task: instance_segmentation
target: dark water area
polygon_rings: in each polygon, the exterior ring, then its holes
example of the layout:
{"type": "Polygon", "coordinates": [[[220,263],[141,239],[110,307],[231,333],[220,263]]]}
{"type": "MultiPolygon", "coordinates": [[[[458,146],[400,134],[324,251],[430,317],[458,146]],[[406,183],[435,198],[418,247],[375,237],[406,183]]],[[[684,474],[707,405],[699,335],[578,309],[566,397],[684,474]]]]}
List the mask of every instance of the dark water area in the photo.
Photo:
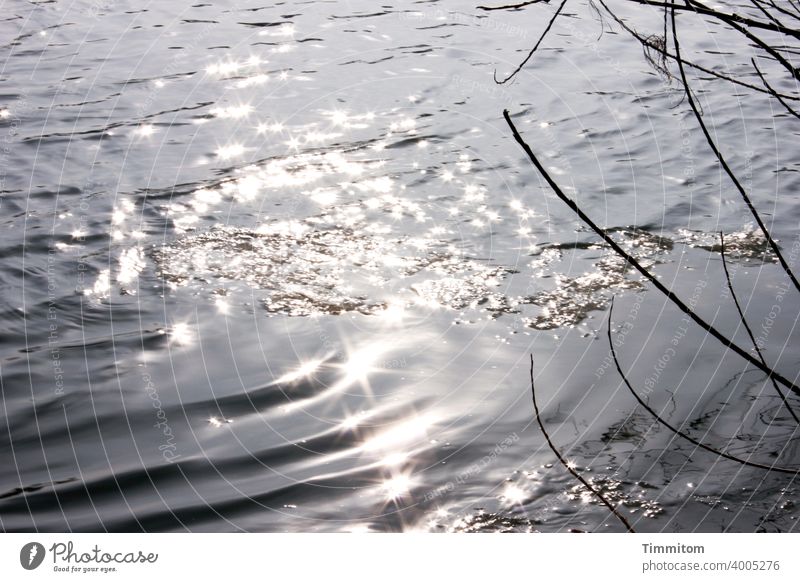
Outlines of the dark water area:
{"type": "MultiPolygon", "coordinates": [[[[3,0],[0,21],[0,379],[0,528],[4,531],[621,531],[621,524],[557,462],[536,423],[531,403],[529,354],[535,358],[537,395],[546,427],[560,451],[642,531],[794,531],[798,518],[796,477],[728,462],[674,436],[638,405],[611,364],[605,332],[612,295],[619,358],[632,384],[661,416],[713,448],[759,463],[800,468],[797,427],[764,375],[702,331],[616,256],[555,197],[512,138],[501,112],[506,109],[554,178],[614,238],[723,333],[750,347],[726,285],[716,232],[725,230],[732,281],[768,362],[790,379],[800,370],[800,301],[700,132],[679,85],[650,66],[639,43],[582,1],[570,2],[530,64],[510,84],[495,85],[526,56],[556,7],[542,4],[519,11],[483,12],[469,2],[139,2],[3,0]]],[[[800,210],[796,121],[769,96],[691,71],[706,121],[796,271],[800,210]]],[[[758,83],[749,61],[755,50],[721,25],[681,17],[684,50],[699,64],[758,83]]],[[[642,32],[658,33],[663,13],[626,4],[619,11],[642,32]]],[[[780,68],[766,61],[760,66],[778,90],[792,92],[780,68]]]]}

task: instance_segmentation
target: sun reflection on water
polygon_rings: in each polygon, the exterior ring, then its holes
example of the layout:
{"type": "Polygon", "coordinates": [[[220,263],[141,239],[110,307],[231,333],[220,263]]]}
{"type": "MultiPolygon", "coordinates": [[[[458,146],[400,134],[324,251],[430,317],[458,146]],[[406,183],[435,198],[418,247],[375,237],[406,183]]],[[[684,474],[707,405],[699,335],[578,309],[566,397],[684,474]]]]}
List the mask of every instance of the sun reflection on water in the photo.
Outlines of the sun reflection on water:
{"type": "Polygon", "coordinates": [[[325,361],[325,357],[320,359],[315,359],[304,362],[296,369],[285,374],[276,380],[277,383],[291,383],[301,379],[309,377],[315,373],[325,361]]]}
{"type": "Polygon", "coordinates": [[[343,377],[334,385],[331,388],[332,391],[339,391],[347,388],[355,384],[359,384],[367,394],[371,393],[369,382],[369,376],[377,372],[384,372],[385,370],[376,366],[381,357],[388,351],[388,345],[380,342],[373,342],[373,343],[352,352],[345,363],[337,365],[344,373],[343,377]]]}
{"type": "Polygon", "coordinates": [[[410,474],[404,474],[400,473],[388,478],[381,484],[381,488],[384,493],[386,501],[393,502],[401,501],[409,495],[414,484],[414,480],[410,474]]]}
{"type": "Polygon", "coordinates": [[[254,108],[249,104],[242,104],[242,105],[223,107],[216,107],[211,109],[210,113],[215,116],[222,119],[240,119],[248,116],[253,112],[254,108]]]}
{"type": "Polygon", "coordinates": [[[411,450],[415,447],[427,447],[430,443],[430,431],[437,421],[437,417],[432,411],[422,413],[416,413],[398,422],[393,426],[369,438],[362,444],[361,449],[366,452],[373,453],[379,453],[385,464],[387,459],[393,459],[390,464],[398,459],[397,454],[408,455],[407,451],[411,450]]]}
{"type": "Polygon", "coordinates": [[[156,132],[155,127],[151,124],[142,124],[135,130],[135,134],[142,137],[147,137],[151,136],[156,132]]]}
{"type": "Polygon", "coordinates": [[[514,484],[507,484],[501,495],[501,498],[504,503],[508,505],[519,505],[524,503],[529,497],[528,493],[518,485],[514,484]]]}
{"type": "Polygon", "coordinates": [[[168,336],[171,343],[181,346],[186,346],[190,345],[194,342],[195,336],[194,331],[188,323],[184,322],[179,322],[172,325],[167,331],[168,336]]]}

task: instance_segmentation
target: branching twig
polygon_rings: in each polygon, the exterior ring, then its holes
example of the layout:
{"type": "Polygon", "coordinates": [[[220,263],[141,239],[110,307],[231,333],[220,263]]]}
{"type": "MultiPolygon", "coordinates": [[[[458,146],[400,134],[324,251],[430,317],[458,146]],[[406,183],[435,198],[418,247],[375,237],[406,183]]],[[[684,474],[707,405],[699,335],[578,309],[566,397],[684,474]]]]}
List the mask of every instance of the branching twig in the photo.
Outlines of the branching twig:
{"type": "Polygon", "coordinates": [[[677,10],[695,12],[707,16],[713,17],[728,24],[741,24],[750,27],[773,31],[800,38],[800,31],[777,26],[772,23],[766,22],[745,17],[735,13],[725,13],[707,7],[693,0],[687,0],[689,5],[673,5],[670,3],[651,0],[628,0],[635,3],[663,8],[668,7],[677,10]]]}
{"type": "Polygon", "coordinates": [[[494,74],[494,79],[497,84],[504,84],[514,77],[525,65],[532,57],[552,27],[557,17],[558,17],[567,1],[568,0],[563,0],[535,45],[528,55],[513,72],[501,81],[497,80],[496,70],[494,74]]]}
{"type": "Polygon", "coordinates": [[[550,0],[530,0],[514,4],[494,6],[488,6],[480,5],[475,8],[486,11],[504,10],[508,10],[517,9],[530,5],[543,2],[548,3],[550,0]]]}
{"type": "MultiPolygon", "coordinates": [[[[767,4],[776,10],[782,13],[795,19],[800,19],[800,13],[790,11],[777,5],[773,0],[767,0],[765,3],[764,0],[757,0],[759,4],[767,4]]],[[[794,6],[791,1],[790,3],[793,7],[794,6]]]]}
{"type": "Polygon", "coordinates": [[[796,80],[800,81],[800,71],[789,62],[786,58],[770,45],[744,27],[734,22],[728,22],[728,25],[739,32],[753,42],[778,61],[796,80]]]}
{"type": "Polygon", "coordinates": [[[800,283],[795,277],[790,267],[780,251],[779,247],[772,237],[741,183],[739,181],[721,153],[704,122],[690,90],[682,61],[676,23],[675,11],[671,10],[671,15],[673,39],[678,67],[688,102],[712,151],[740,194],[746,205],[755,219],[761,230],[784,270],[798,291],[800,291],[800,283]]]}
{"type": "Polygon", "coordinates": [[[637,260],[623,249],[608,235],[606,231],[594,223],[578,206],[575,202],[566,195],[552,178],[519,133],[513,123],[507,110],[504,110],[503,115],[512,132],[515,139],[520,145],[538,171],[542,175],[558,197],[577,214],[579,218],[591,228],[617,253],[645,277],[674,304],[697,324],[723,344],[776,380],[800,396],[800,388],[790,380],[767,366],[729,339],[698,315],[675,294],[665,286],[637,260]]]}
{"type": "Polygon", "coordinates": [[[648,405],[634,389],[628,380],[620,365],[612,339],[611,330],[614,301],[612,297],[612,299],[609,311],[607,335],[612,357],[617,370],[627,388],[642,407],[655,418],[658,422],[676,435],[684,439],[698,447],[717,455],[743,465],[766,470],[795,475],[800,475],[800,469],[793,469],[763,464],[745,460],[716,449],[705,444],[692,437],[674,426],[662,418],[652,407],[648,405]]]}
{"type": "Polygon", "coordinates": [[[779,26],[783,28],[787,28],[774,16],[767,10],[756,0],[750,0],[751,5],[752,4],[770,20],[779,26]]]}
{"type": "Polygon", "coordinates": [[[531,353],[530,377],[532,397],[536,420],[544,436],[549,447],[556,456],[560,462],[577,480],[600,500],[620,521],[626,528],[628,532],[635,533],[635,531],[627,519],[597,490],[570,465],[563,457],[553,443],[548,434],[541,418],[536,398],[534,378],[534,363],[533,356],[531,353]]]}
{"type": "Polygon", "coordinates": [[[754,58],[751,58],[751,61],[756,71],[762,82],[770,94],[778,100],[781,105],[792,115],[800,119],[800,114],[790,107],[776,90],[770,86],[766,79],[758,67],[754,58]]]}
{"type": "MultiPolygon", "coordinates": [[[[757,86],[717,72],[688,60],[683,60],[684,64],[688,66],[715,77],[762,93],[771,94],[769,91],[757,86]]],[[[603,0],[597,0],[615,21],[625,30],[646,47],[649,45],[648,39],[629,26],[608,7],[603,0]]],[[[800,100],[800,97],[797,97],[784,94],[780,94],[782,98],[789,100],[800,100]]],[[[664,56],[669,59],[676,60],[676,56],[665,49],[664,56]]]]}
{"type": "MultiPolygon", "coordinates": [[[[728,268],[725,250],[724,234],[720,231],[720,240],[721,244],[720,251],[721,256],[728,287],[742,323],[748,335],[761,362],[766,366],[766,361],[751,329],[747,322],[735,291],[733,287],[728,268]]],[[[796,422],[800,424],[800,419],[795,413],[788,401],[786,396],[771,376],[768,377],[780,397],[784,405],[796,422]]]]}

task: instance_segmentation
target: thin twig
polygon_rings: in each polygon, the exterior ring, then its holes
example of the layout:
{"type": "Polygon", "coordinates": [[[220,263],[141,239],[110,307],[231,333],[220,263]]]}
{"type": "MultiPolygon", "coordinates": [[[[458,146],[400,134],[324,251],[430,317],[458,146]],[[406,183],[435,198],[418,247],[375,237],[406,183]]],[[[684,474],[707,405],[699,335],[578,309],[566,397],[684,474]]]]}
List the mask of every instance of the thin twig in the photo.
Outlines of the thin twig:
{"type": "Polygon", "coordinates": [[[612,340],[611,329],[613,313],[614,300],[612,299],[609,311],[607,335],[612,357],[618,372],[627,388],[642,407],[655,418],[658,422],[676,435],[684,439],[698,447],[717,455],[743,465],[766,470],[795,475],[800,475],[800,469],[793,469],[763,464],[745,460],[716,449],[701,442],[680,430],[665,420],[650,406],[641,397],[634,389],[628,380],[622,369],[612,340]]]}
{"type": "Polygon", "coordinates": [[[480,5],[475,8],[486,11],[507,10],[519,9],[526,6],[543,2],[548,3],[550,0],[531,0],[527,1],[514,4],[494,6],[488,6],[480,5]]]}
{"type": "Polygon", "coordinates": [[[793,109],[784,101],[779,93],[775,89],[771,87],[762,73],[758,67],[754,58],[751,58],[751,61],[756,71],[762,82],[771,95],[777,99],[782,106],[792,115],[800,119],[800,114],[793,109]]]}
{"type": "MultiPolygon", "coordinates": [[[[770,23],[745,17],[735,13],[726,13],[711,9],[692,0],[688,0],[689,5],[674,5],[675,10],[695,12],[702,15],[713,17],[728,24],[736,23],[745,25],[749,27],[773,31],[800,38],[800,31],[792,29],[783,28],[770,23]]],[[[674,7],[671,3],[649,0],[628,0],[635,3],[657,7],[674,7]]]]}
{"type": "MultiPolygon", "coordinates": [[[[693,10],[699,14],[710,15],[714,16],[743,33],[746,33],[741,29],[741,25],[748,27],[765,29],[795,37],[800,39],[800,33],[797,29],[789,28],[776,21],[776,19],[767,13],[768,17],[775,22],[772,27],[768,27],[768,23],[741,17],[737,15],[732,15],[720,12],[709,8],[696,0],[684,0],[693,10]]],[[[673,0],[670,0],[671,7],[680,8],[684,7],[675,5],[673,0]]],[[[759,38],[756,42],[760,42],[759,38]]]]}
{"type": "Polygon", "coordinates": [[[533,356],[531,353],[530,377],[532,397],[536,420],[544,436],[549,447],[556,456],[560,462],[570,473],[602,502],[620,521],[626,528],[628,532],[635,533],[634,529],[626,518],[597,490],[572,467],[563,457],[553,443],[541,419],[536,397],[534,378],[534,363],[533,356]]]}
{"type": "Polygon", "coordinates": [[[773,1],[770,0],[766,2],[762,0],[757,0],[760,5],[764,3],[768,4],[773,8],[782,13],[786,15],[796,19],[800,19],[800,14],[793,12],[787,10],[779,6],[773,1]]]}
{"type": "Polygon", "coordinates": [[[800,283],[795,277],[789,265],[783,256],[777,244],[770,234],[767,228],[745,190],[726,161],[713,139],[705,123],[692,95],[681,58],[679,41],[677,31],[675,12],[673,9],[671,13],[673,40],[680,74],[688,102],[712,151],[740,194],[746,205],[755,219],[761,230],[784,270],[798,291],[800,291],[800,283]]]}
{"type": "Polygon", "coordinates": [[[800,388],[787,378],[767,366],[729,339],[698,315],[675,294],[666,287],[637,260],[623,249],[610,237],[606,231],[597,225],[580,209],[576,203],[565,194],[549,174],[533,152],[528,144],[524,141],[513,123],[507,110],[503,110],[503,115],[512,132],[515,139],[520,145],[538,171],[542,175],[558,197],[577,214],[579,218],[591,228],[617,253],[645,277],[662,293],[697,324],[723,344],[767,374],[771,375],[779,382],[790,389],[796,394],[800,396],[800,388]]]}
{"type": "MultiPolygon", "coordinates": [[[[763,93],[770,94],[770,92],[760,87],[717,72],[688,60],[684,60],[684,64],[688,66],[715,77],[743,87],[763,93]]],[[[615,21],[625,30],[646,47],[649,45],[648,39],[639,34],[636,30],[629,26],[608,7],[603,0],[597,0],[615,21]]],[[[788,100],[800,100],[800,97],[781,94],[781,97],[788,100]]],[[[671,59],[676,60],[675,55],[664,49],[664,56],[671,59]]]]}
{"type": "Polygon", "coordinates": [[[532,57],[550,30],[565,5],[568,0],[563,0],[561,4],[556,11],[539,39],[527,56],[513,72],[501,81],[497,80],[496,70],[494,74],[494,79],[497,84],[504,84],[514,77],[525,65],[532,57]]]}
{"type": "Polygon", "coordinates": [[[744,27],[735,22],[728,22],[728,25],[739,32],[753,42],[778,61],[796,80],[800,81],[800,71],[795,67],[781,54],[773,47],[754,34],[744,27]]]}
{"type": "MultiPolygon", "coordinates": [[[[761,362],[766,366],[767,364],[762,352],[749,325],[746,320],[745,316],[735,291],[733,287],[727,264],[725,249],[724,234],[720,231],[720,238],[721,244],[720,253],[728,287],[742,323],[748,335],[761,362]]],[[[784,405],[797,423],[800,424],[800,419],[795,413],[788,401],[786,396],[771,376],[768,377],[780,397],[784,405]]]]}
{"type": "Polygon", "coordinates": [[[760,3],[755,0],[750,0],[751,5],[752,4],[770,20],[779,26],[783,28],[787,28],[774,16],[767,11],[760,3]]]}

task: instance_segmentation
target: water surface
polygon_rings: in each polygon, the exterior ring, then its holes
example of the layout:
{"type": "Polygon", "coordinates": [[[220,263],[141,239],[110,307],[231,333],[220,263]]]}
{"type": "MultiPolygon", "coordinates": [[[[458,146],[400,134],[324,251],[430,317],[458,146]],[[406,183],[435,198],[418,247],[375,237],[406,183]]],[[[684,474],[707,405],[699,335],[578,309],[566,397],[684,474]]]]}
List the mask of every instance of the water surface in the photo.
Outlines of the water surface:
{"type": "MultiPolygon", "coordinates": [[[[487,13],[457,0],[412,3],[328,2],[5,2],[0,24],[2,172],[0,363],[2,374],[0,528],[9,531],[620,531],[620,524],[557,463],[533,419],[528,357],[533,353],[544,422],[561,451],[643,531],[789,531],[795,529],[797,488],[792,477],[740,467],[677,440],[636,404],[609,362],[605,330],[612,295],[621,361],[632,382],[662,415],[708,444],[759,462],[798,466],[796,427],[764,377],[702,333],[604,247],[551,192],[514,142],[501,114],[504,107],[563,188],[620,242],[725,333],[749,348],[724,280],[715,232],[726,231],[734,282],[768,360],[790,378],[798,367],[797,299],[702,138],[678,84],[650,67],[639,45],[618,27],[601,23],[587,2],[571,2],[532,62],[509,85],[494,84],[524,58],[556,6],[487,13]]],[[[695,89],[718,139],[787,254],[798,232],[797,125],[769,97],[702,76],[695,89]]],[[[696,61],[750,78],[750,48],[718,25],[699,26],[685,18],[683,43],[696,61]]],[[[660,31],[661,13],[627,6],[623,14],[641,30],[660,31]]],[[[785,92],[793,88],[767,62],[763,67],[785,92]]]]}

